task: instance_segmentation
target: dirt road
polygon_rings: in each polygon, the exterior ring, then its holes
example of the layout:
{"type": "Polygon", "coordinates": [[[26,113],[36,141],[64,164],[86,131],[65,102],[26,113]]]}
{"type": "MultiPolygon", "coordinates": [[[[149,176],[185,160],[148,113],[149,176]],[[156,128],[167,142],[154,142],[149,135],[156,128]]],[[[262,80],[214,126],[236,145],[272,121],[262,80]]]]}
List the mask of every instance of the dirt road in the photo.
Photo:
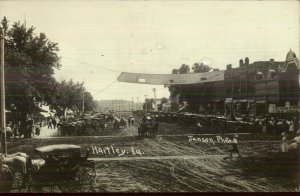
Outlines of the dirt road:
{"type": "Polygon", "coordinates": [[[136,127],[129,127],[118,132],[114,132],[109,136],[67,137],[38,138],[14,140],[8,143],[9,152],[25,151],[34,158],[34,148],[45,145],[66,143],[67,144],[78,144],[85,150],[89,150],[90,154],[90,158],[96,161],[97,173],[96,184],[100,191],[115,192],[157,192],[161,191],[166,192],[206,191],[210,192],[221,191],[294,191],[294,176],[287,172],[286,164],[280,167],[273,163],[264,159],[269,154],[278,150],[280,143],[280,136],[263,134],[251,134],[247,133],[239,135],[239,143],[241,152],[244,157],[238,158],[239,157],[227,158],[231,145],[225,142],[226,138],[230,138],[231,134],[224,135],[216,134],[205,134],[182,132],[182,127],[171,124],[161,124],[161,130],[167,129],[166,134],[162,133],[156,138],[140,138],[136,137],[136,127]],[[200,138],[195,141],[190,138],[200,138]]]}

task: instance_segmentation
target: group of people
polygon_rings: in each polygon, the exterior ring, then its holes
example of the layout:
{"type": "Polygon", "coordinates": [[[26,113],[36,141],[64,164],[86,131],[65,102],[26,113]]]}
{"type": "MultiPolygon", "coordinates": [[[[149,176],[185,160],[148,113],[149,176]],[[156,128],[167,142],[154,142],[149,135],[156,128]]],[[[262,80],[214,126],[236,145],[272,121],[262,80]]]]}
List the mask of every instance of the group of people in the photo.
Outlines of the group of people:
{"type": "Polygon", "coordinates": [[[18,138],[16,137],[22,138],[20,137],[24,136],[24,138],[30,138],[35,135],[40,135],[41,126],[41,122],[35,123],[32,119],[28,119],[25,121],[17,122],[19,121],[13,122],[9,122],[6,127],[6,136],[8,140],[13,137],[14,138],[18,138]]]}
{"type": "Polygon", "coordinates": [[[292,119],[278,119],[274,117],[269,117],[271,118],[262,118],[255,121],[256,122],[262,127],[262,132],[295,132],[296,129],[297,131],[297,122],[296,118],[292,119]]]}

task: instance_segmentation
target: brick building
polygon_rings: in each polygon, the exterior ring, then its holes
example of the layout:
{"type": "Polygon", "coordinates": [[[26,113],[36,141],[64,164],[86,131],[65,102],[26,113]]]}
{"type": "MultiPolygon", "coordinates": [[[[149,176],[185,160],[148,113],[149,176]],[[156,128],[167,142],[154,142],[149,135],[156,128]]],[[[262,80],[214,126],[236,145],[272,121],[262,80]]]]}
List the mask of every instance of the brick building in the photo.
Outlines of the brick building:
{"type": "Polygon", "coordinates": [[[250,64],[248,58],[239,61],[239,67],[233,68],[230,64],[225,71],[215,71],[218,78],[211,81],[207,81],[197,84],[184,84],[179,85],[175,84],[170,86],[171,101],[174,105],[186,102],[188,106],[187,110],[192,112],[230,114],[260,114],[276,112],[289,112],[297,110],[299,102],[299,61],[293,51],[289,51],[285,61],[274,61],[274,58],[267,61],[258,61],[250,64]]]}

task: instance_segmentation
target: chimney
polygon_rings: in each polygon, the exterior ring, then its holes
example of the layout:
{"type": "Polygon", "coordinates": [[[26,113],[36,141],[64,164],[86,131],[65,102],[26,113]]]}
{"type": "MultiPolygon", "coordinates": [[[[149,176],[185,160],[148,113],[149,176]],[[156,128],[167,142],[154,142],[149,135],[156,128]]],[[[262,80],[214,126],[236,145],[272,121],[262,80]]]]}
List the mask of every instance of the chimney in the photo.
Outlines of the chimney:
{"type": "Polygon", "coordinates": [[[240,67],[243,66],[243,59],[240,59],[239,61],[239,65],[240,67]]]}
{"type": "Polygon", "coordinates": [[[270,59],[270,63],[273,64],[274,63],[274,59],[270,59]]]}
{"type": "Polygon", "coordinates": [[[248,65],[249,65],[249,58],[247,56],[245,59],[245,64],[248,65]]]}
{"type": "Polygon", "coordinates": [[[228,70],[232,69],[232,65],[230,64],[229,63],[226,67],[227,71],[228,70]]]}

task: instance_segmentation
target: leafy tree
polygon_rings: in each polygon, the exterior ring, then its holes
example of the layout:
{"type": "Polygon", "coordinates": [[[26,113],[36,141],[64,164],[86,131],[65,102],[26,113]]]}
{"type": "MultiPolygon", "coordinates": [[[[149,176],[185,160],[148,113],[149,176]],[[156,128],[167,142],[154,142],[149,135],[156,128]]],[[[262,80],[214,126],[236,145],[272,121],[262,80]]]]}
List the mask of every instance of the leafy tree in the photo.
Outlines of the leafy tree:
{"type": "Polygon", "coordinates": [[[178,74],[179,72],[179,70],[177,69],[173,69],[172,72],[172,74],[178,74]]]}
{"type": "Polygon", "coordinates": [[[93,109],[94,103],[92,95],[83,88],[83,83],[76,83],[72,80],[68,81],[57,82],[53,76],[54,74],[54,69],[58,69],[61,67],[60,58],[57,53],[59,51],[58,44],[49,40],[43,32],[38,35],[34,33],[34,27],[25,28],[27,27],[19,22],[13,23],[10,28],[8,20],[4,17],[1,23],[1,28],[4,29],[5,35],[5,62],[6,106],[9,110],[13,110],[17,113],[21,114],[19,120],[24,120],[27,114],[34,114],[39,112],[40,110],[38,106],[42,104],[49,105],[51,109],[56,109],[59,115],[63,115],[66,109],[79,110],[82,106],[82,92],[85,92],[85,108],[87,111],[93,109]]]}
{"type": "Polygon", "coordinates": [[[1,23],[1,28],[4,29],[5,35],[5,71],[6,93],[6,107],[10,109],[14,108],[24,116],[29,113],[34,113],[39,111],[38,107],[38,103],[51,103],[52,91],[56,80],[53,78],[54,70],[61,68],[60,59],[57,54],[59,50],[57,43],[51,42],[43,32],[35,36],[33,27],[26,28],[25,25],[19,22],[13,23],[12,27],[9,27],[9,23],[5,16],[1,23]]]}
{"type": "Polygon", "coordinates": [[[212,68],[209,66],[202,63],[198,64],[200,63],[194,63],[193,67],[192,68],[192,69],[194,73],[198,73],[209,72],[212,68]]]}
{"type": "Polygon", "coordinates": [[[159,105],[158,103],[158,107],[157,105],[159,111],[163,110],[162,109],[162,106],[164,103],[168,103],[169,99],[164,97],[161,99],[161,103],[159,105]]]}
{"type": "Polygon", "coordinates": [[[56,84],[55,90],[55,95],[52,100],[52,108],[56,110],[56,111],[59,116],[63,116],[64,115],[66,110],[69,109],[73,110],[73,111],[77,112],[81,111],[82,107],[82,102],[84,98],[84,103],[85,111],[92,111],[95,107],[95,103],[92,96],[84,87],[84,83],[74,82],[72,79],[68,81],[64,80],[56,84]]]}
{"type": "Polygon", "coordinates": [[[164,97],[161,99],[161,104],[168,103],[169,99],[164,97]]]}
{"type": "Polygon", "coordinates": [[[86,91],[84,95],[84,99],[85,111],[92,111],[96,110],[97,106],[97,102],[95,101],[94,101],[93,97],[90,92],[88,92],[86,91]]]}
{"type": "Polygon", "coordinates": [[[183,64],[182,64],[178,71],[179,71],[180,74],[186,74],[190,73],[190,70],[189,65],[183,64]]]}

